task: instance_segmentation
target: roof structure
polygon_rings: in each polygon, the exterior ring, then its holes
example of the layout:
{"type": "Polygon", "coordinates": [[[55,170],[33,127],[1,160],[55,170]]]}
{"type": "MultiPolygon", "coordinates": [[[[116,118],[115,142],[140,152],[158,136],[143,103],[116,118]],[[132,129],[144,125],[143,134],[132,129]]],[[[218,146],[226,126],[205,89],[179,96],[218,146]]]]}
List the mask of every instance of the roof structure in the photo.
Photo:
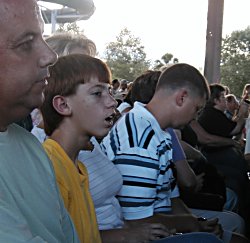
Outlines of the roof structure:
{"type": "Polygon", "coordinates": [[[86,20],[90,18],[93,14],[95,10],[95,6],[93,0],[44,0],[42,1],[38,1],[38,5],[42,6],[42,12],[45,23],[69,23],[74,22],[78,20],[86,20]],[[49,3],[59,4],[60,8],[53,9],[44,7],[43,4],[44,2],[49,3]]]}

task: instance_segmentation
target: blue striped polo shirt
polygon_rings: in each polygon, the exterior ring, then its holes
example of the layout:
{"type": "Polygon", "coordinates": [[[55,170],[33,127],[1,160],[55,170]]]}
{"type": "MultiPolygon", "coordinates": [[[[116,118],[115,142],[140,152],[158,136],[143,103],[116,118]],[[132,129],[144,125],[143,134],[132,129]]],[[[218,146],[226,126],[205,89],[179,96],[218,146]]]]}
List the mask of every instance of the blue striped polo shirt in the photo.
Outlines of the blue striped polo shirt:
{"type": "Polygon", "coordinates": [[[123,186],[117,196],[121,206],[125,220],[131,220],[144,218],[152,216],[156,212],[167,212],[171,210],[171,198],[179,196],[179,191],[176,182],[174,165],[172,159],[172,150],[171,135],[167,132],[161,129],[157,121],[151,113],[145,108],[143,104],[136,102],[133,109],[119,120],[104,139],[101,145],[102,148],[111,161],[115,164],[120,171],[123,178],[123,186]]]}

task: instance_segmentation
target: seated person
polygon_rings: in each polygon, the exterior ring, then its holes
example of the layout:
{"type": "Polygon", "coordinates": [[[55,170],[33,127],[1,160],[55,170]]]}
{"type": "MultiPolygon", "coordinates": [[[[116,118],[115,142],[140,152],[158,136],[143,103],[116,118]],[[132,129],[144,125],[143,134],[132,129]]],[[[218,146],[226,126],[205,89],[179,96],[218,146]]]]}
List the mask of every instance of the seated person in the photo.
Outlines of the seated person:
{"type": "Polygon", "coordinates": [[[110,71],[104,62],[98,59],[85,55],[76,54],[58,58],[58,61],[50,70],[51,75],[44,93],[45,100],[41,108],[44,121],[45,132],[49,137],[43,144],[45,149],[53,163],[58,184],[65,206],[68,210],[75,225],[81,242],[91,243],[106,242],[111,242],[112,238],[115,242],[131,242],[135,242],[131,240],[145,241],[152,240],[169,235],[168,230],[159,224],[144,224],[133,228],[121,230],[120,229],[114,230],[112,235],[106,234],[111,232],[102,232],[102,241],[99,234],[93,202],[89,190],[88,173],[85,166],[78,159],[78,154],[80,150],[89,148],[90,144],[90,139],[92,136],[101,137],[105,136],[113,124],[113,118],[115,114],[116,103],[110,94],[110,86],[111,76],[110,71]]]}
{"type": "MultiPolygon", "coordinates": [[[[77,55],[71,55],[59,58],[57,63],[50,68],[50,76],[48,80],[48,84],[45,89],[44,94],[45,99],[41,109],[43,117],[45,132],[50,137],[44,141],[43,145],[54,166],[57,181],[65,206],[68,210],[75,225],[81,242],[90,243],[101,242],[100,236],[97,225],[94,207],[88,188],[88,176],[86,168],[77,160],[78,152],[84,147],[84,143],[88,137],[88,125],[82,119],[86,114],[88,106],[84,106],[87,98],[90,102],[96,98],[94,91],[95,91],[94,82],[100,79],[97,77],[103,77],[101,84],[106,87],[107,74],[104,70],[102,62],[96,59],[91,59],[92,63],[90,64],[90,60],[85,56],[79,54],[77,55]],[[92,74],[87,72],[89,65],[92,65],[92,74]],[[76,72],[76,70],[81,70],[81,72],[76,72]],[[93,72],[96,73],[93,77],[93,72]]],[[[110,106],[110,113],[112,114],[115,103],[110,106]]]]}
{"type": "Polygon", "coordinates": [[[43,33],[44,23],[36,0],[2,0],[0,6],[0,63],[0,88],[1,92],[0,105],[1,116],[0,123],[0,205],[0,242],[5,243],[30,242],[35,243],[47,242],[52,243],[79,243],[76,231],[62,200],[55,180],[55,176],[52,164],[41,145],[31,133],[14,123],[24,118],[35,108],[40,106],[43,101],[43,92],[49,72],[48,67],[56,62],[57,58],[54,52],[48,47],[43,39],[43,33]]]}
{"type": "Polygon", "coordinates": [[[239,134],[242,130],[245,124],[245,119],[248,114],[248,106],[245,102],[241,102],[237,121],[232,121],[226,117],[224,113],[226,109],[226,105],[225,90],[224,86],[217,84],[211,84],[210,86],[211,94],[210,98],[206,104],[205,108],[204,108],[199,116],[198,120],[202,127],[207,131],[212,134],[225,137],[232,138],[232,136],[239,134]]]}
{"type": "Polygon", "coordinates": [[[223,238],[224,242],[248,242],[243,236],[229,232],[222,233],[220,226],[217,219],[200,222],[189,210],[183,202],[179,199],[179,195],[172,158],[172,150],[171,137],[166,130],[169,127],[179,128],[190,122],[194,118],[209,96],[209,88],[205,79],[198,70],[187,64],[175,64],[164,71],[161,75],[158,82],[154,96],[148,104],[144,104],[136,102],[133,109],[117,121],[109,134],[104,139],[102,143],[102,148],[117,167],[123,176],[123,185],[117,196],[121,205],[125,219],[137,222],[160,222],[171,228],[176,228],[177,232],[182,232],[207,231],[212,232],[223,238]],[[232,236],[226,237],[227,233],[232,236]]]}
{"type": "Polygon", "coordinates": [[[239,107],[239,102],[234,94],[229,94],[225,96],[226,98],[226,107],[225,114],[229,119],[233,120],[235,117],[239,107]]]}
{"type": "MultiPolygon", "coordinates": [[[[201,113],[198,118],[199,123],[205,131],[211,134],[227,138],[233,141],[232,137],[240,133],[244,126],[245,122],[245,118],[248,112],[248,106],[244,101],[240,105],[237,121],[233,121],[227,118],[224,112],[226,108],[225,91],[224,85],[216,84],[210,85],[211,95],[205,107],[201,113]]],[[[209,146],[209,144],[202,144],[202,151],[206,157],[209,163],[211,163],[215,165],[219,172],[225,176],[226,185],[234,191],[238,195],[239,199],[240,212],[242,206],[244,209],[244,197],[246,192],[246,188],[248,184],[247,177],[247,173],[246,162],[243,155],[241,150],[234,146],[209,146]]]]}
{"type": "MultiPolygon", "coordinates": [[[[214,167],[211,169],[212,165],[206,164],[203,168],[203,162],[198,171],[196,169],[197,176],[195,176],[194,172],[190,167],[186,160],[184,153],[177,138],[175,133],[171,127],[166,130],[170,133],[171,137],[173,152],[173,160],[176,170],[178,186],[181,188],[181,198],[184,198],[184,193],[186,193],[185,201],[196,208],[195,213],[197,216],[202,215],[208,218],[219,218],[220,222],[223,222],[223,228],[224,228],[238,232],[244,232],[244,220],[239,215],[228,212],[219,212],[222,210],[226,197],[226,190],[224,181],[217,171],[214,167]],[[193,190],[196,189],[203,192],[197,193],[193,190]],[[211,189],[216,182],[216,189],[211,189]],[[213,180],[209,179],[209,175],[213,176],[213,180]],[[199,171],[201,167],[204,171],[199,171]],[[197,208],[202,210],[197,210],[197,208]]],[[[161,71],[152,71],[148,70],[134,80],[129,99],[131,104],[137,101],[141,102],[145,104],[149,103],[155,92],[156,87],[161,71]]],[[[234,209],[237,203],[237,196],[231,190],[227,190],[228,198],[226,206],[230,209],[234,209]]],[[[204,159],[203,155],[199,152],[199,159],[204,159]]],[[[194,143],[197,143],[196,139],[194,143]]]]}

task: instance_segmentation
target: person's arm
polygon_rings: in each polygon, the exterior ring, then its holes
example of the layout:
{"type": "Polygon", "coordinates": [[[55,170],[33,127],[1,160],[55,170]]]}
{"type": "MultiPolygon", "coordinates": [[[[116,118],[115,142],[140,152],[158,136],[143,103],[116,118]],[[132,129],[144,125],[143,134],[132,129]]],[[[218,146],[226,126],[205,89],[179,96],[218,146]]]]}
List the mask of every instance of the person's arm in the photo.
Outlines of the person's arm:
{"type": "Polygon", "coordinates": [[[182,140],[180,140],[181,146],[182,146],[184,151],[187,158],[187,160],[206,160],[206,159],[202,153],[200,151],[189,144],[182,140]]]}
{"type": "Polygon", "coordinates": [[[30,232],[29,227],[25,219],[21,213],[10,205],[11,204],[8,204],[2,200],[0,200],[0,242],[13,242],[17,243],[21,242],[36,243],[43,243],[47,242],[40,237],[41,236],[32,235],[31,230],[30,232]]]}
{"type": "Polygon", "coordinates": [[[193,120],[190,124],[190,125],[195,132],[198,138],[198,142],[203,145],[212,146],[214,147],[219,146],[233,146],[240,147],[240,144],[236,141],[230,138],[223,137],[210,134],[211,133],[206,132],[198,122],[199,121],[193,120]]]}
{"type": "Polygon", "coordinates": [[[221,237],[223,232],[222,228],[220,224],[218,224],[218,220],[217,218],[210,220],[200,221],[199,219],[201,218],[198,218],[192,214],[188,207],[185,204],[178,196],[177,198],[173,198],[171,199],[172,205],[172,211],[174,215],[182,215],[184,214],[192,216],[198,223],[199,230],[205,232],[209,232],[213,233],[218,236],[221,237]]]}
{"type": "Polygon", "coordinates": [[[249,105],[247,104],[243,101],[240,106],[238,114],[235,120],[236,124],[235,128],[231,131],[230,135],[237,135],[242,132],[242,128],[243,129],[245,125],[245,121],[248,115],[248,113],[249,105]]]}
{"type": "Polygon", "coordinates": [[[128,222],[125,228],[119,229],[104,230],[100,231],[101,239],[102,239],[102,243],[129,243],[146,242],[156,240],[160,238],[164,238],[167,237],[172,234],[175,233],[175,230],[167,230],[167,229],[163,224],[155,223],[147,223],[141,222],[141,223],[134,225],[130,226],[128,222]]]}
{"type": "Polygon", "coordinates": [[[177,182],[179,187],[184,190],[191,191],[195,190],[195,189],[197,185],[197,180],[196,176],[194,172],[188,163],[187,160],[179,160],[175,162],[175,166],[177,171],[177,182]]]}
{"type": "Polygon", "coordinates": [[[182,232],[180,233],[189,232],[199,232],[200,230],[200,226],[198,221],[196,217],[190,214],[171,215],[167,214],[155,213],[155,214],[149,217],[140,219],[132,220],[128,221],[131,226],[131,227],[135,227],[137,225],[145,223],[158,223],[163,224],[166,228],[170,229],[170,232],[182,232]]]}
{"type": "Polygon", "coordinates": [[[182,147],[180,137],[179,130],[168,129],[168,130],[171,135],[172,144],[173,152],[173,161],[175,165],[177,172],[177,182],[180,188],[184,190],[193,190],[197,187],[197,182],[196,177],[194,172],[188,163],[186,159],[186,157],[182,147]]]}

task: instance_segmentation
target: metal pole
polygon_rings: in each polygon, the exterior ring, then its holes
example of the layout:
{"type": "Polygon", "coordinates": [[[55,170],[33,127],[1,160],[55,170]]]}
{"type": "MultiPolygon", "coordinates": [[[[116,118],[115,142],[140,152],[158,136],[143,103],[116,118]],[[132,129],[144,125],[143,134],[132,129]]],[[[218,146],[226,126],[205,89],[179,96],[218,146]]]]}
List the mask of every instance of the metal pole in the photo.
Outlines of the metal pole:
{"type": "Polygon", "coordinates": [[[53,34],[56,30],[57,16],[57,10],[55,9],[56,10],[52,10],[51,13],[51,31],[53,34]]]}
{"type": "Polygon", "coordinates": [[[224,0],[208,0],[208,4],[207,25],[206,48],[206,54],[205,61],[204,74],[207,79],[209,83],[213,83],[221,81],[220,80],[220,68],[221,48],[222,32],[223,20],[223,16],[224,0]]]}

